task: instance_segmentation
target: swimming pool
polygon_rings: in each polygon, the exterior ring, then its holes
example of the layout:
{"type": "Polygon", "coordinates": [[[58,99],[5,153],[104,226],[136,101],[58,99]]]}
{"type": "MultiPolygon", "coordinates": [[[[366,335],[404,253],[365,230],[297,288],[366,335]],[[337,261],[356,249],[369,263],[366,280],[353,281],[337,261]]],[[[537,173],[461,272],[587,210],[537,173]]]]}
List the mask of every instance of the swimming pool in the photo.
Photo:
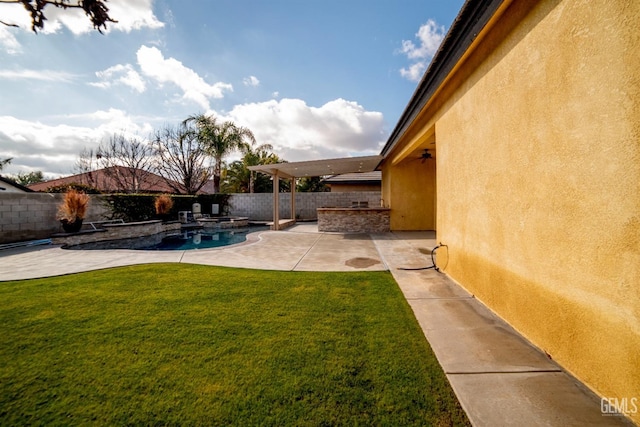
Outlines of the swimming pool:
{"type": "Polygon", "coordinates": [[[198,229],[184,231],[178,234],[159,234],[148,236],[125,239],[95,242],[63,247],[65,249],[76,250],[132,249],[141,250],[182,250],[205,249],[221,247],[244,242],[247,238],[247,234],[268,229],[268,227],[258,226],[252,227],[220,230],[198,229]]]}

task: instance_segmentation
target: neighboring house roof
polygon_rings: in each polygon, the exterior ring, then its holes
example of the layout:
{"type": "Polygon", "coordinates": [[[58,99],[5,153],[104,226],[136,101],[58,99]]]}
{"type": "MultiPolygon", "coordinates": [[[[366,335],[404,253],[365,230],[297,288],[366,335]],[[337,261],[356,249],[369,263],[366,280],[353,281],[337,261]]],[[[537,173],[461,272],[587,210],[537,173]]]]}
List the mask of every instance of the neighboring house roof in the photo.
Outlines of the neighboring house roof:
{"type": "Polygon", "coordinates": [[[133,179],[135,178],[135,186],[140,192],[169,193],[174,192],[163,177],[147,171],[119,166],[112,167],[56,179],[30,185],[29,188],[34,191],[45,191],[51,187],[70,184],[74,183],[88,185],[104,192],[119,192],[126,191],[133,187],[133,179]],[[129,183],[125,189],[123,186],[122,181],[129,183]]]}
{"type": "Polygon", "coordinates": [[[371,171],[373,172],[353,173],[349,173],[345,174],[337,175],[324,179],[322,182],[333,185],[337,184],[348,185],[356,185],[360,184],[362,185],[381,184],[381,171],[371,171]]]}
{"type": "Polygon", "coordinates": [[[31,192],[35,191],[18,183],[10,179],[0,176],[0,191],[12,191],[8,188],[12,188],[17,190],[21,192],[31,192]]]}
{"type": "Polygon", "coordinates": [[[467,0],[453,23],[417,87],[402,115],[381,152],[381,156],[386,156],[393,148],[429,101],[475,40],[478,35],[505,0],[467,0]]]}
{"type": "Polygon", "coordinates": [[[204,185],[198,192],[198,194],[214,194],[214,181],[212,180],[208,180],[204,185]]]}

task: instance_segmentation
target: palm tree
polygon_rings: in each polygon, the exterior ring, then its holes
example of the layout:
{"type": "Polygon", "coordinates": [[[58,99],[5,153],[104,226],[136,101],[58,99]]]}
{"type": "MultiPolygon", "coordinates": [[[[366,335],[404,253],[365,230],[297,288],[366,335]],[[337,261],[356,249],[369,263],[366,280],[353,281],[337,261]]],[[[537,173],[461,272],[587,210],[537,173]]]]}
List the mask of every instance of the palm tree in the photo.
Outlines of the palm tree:
{"type": "Polygon", "coordinates": [[[213,178],[214,184],[214,193],[220,192],[220,183],[223,160],[235,150],[241,149],[248,144],[255,144],[255,138],[252,132],[247,128],[239,126],[229,120],[219,125],[215,117],[202,114],[187,117],[183,122],[184,125],[191,123],[195,125],[198,141],[206,151],[214,160],[213,178]]]}
{"type": "Polygon", "coordinates": [[[222,191],[226,193],[249,193],[249,181],[250,183],[249,172],[250,172],[242,161],[236,160],[229,164],[224,171],[224,178],[221,184],[222,191]]]}
{"type": "Polygon", "coordinates": [[[225,192],[237,193],[272,192],[270,178],[265,175],[259,174],[248,169],[249,166],[268,164],[281,163],[282,161],[278,156],[269,151],[272,146],[266,144],[255,147],[252,145],[247,144],[240,148],[244,155],[241,160],[235,161],[228,165],[225,171],[225,176],[223,188],[225,192]]]}
{"type": "MultiPolygon", "coordinates": [[[[242,161],[246,169],[249,166],[278,163],[279,159],[276,155],[270,152],[273,148],[270,144],[263,144],[256,147],[252,144],[245,144],[239,148],[243,154],[242,161]]],[[[255,191],[256,172],[250,169],[249,174],[249,193],[254,193],[255,191]]]]}

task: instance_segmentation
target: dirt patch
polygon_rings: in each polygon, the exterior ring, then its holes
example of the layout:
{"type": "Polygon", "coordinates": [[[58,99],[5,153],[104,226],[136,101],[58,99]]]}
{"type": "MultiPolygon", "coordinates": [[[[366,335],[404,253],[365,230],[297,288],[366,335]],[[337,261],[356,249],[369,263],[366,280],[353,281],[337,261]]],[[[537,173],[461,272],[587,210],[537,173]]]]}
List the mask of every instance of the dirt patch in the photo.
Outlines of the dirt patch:
{"type": "Polygon", "coordinates": [[[377,264],[380,264],[380,261],[375,259],[363,257],[357,257],[347,260],[345,263],[345,265],[355,268],[365,268],[370,267],[377,264]]]}

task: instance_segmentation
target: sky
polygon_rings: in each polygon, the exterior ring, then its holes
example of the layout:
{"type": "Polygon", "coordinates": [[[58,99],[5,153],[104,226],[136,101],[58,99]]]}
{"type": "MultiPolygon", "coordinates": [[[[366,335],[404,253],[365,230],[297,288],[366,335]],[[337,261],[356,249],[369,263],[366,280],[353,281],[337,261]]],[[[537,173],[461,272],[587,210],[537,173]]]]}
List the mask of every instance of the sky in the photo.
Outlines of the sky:
{"type": "Polygon", "coordinates": [[[259,144],[271,144],[276,155],[288,161],[296,161],[379,154],[414,91],[425,70],[464,1],[458,0],[108,0],[109,15],[117,21],[100,34],[80,11],[47,6],[45,28],[36,35],[31,31],[29,15],[20,4],[0,4],[0,21],[19,25],[18,29],[0,24],[0,160],[11,157],[12,161],[1,173],[10,174],[42,171],[48,179],[72,174],[81,150],[95,149],[115,133],[145,140],[164,126],[175,126],[191,115],[203,113],[250,128],[259,144]]]}

